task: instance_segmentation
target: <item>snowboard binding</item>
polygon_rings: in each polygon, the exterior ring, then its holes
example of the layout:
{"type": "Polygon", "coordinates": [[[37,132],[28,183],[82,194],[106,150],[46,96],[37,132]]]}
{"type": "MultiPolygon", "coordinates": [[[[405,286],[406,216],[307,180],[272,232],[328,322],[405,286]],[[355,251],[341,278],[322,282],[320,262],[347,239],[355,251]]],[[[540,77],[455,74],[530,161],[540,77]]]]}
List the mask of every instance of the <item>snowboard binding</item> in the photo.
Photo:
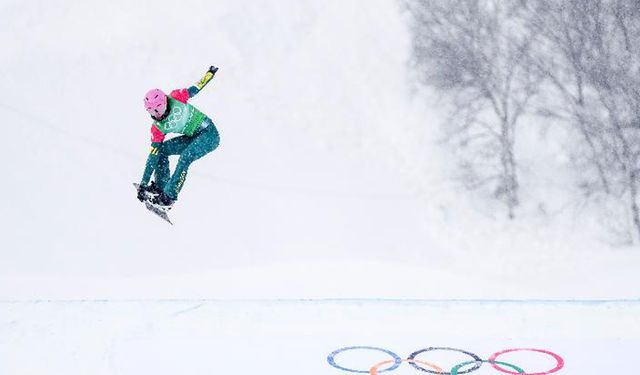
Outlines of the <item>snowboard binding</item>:
{"type": "MultiPolygon", "coordinates": [[[[152,212],[170,224],[173,225],[167,213],[172,207],[173,201],[169,203],[161,199],[164,195],[160,189],[152,182],[149,186],[145,187],[142,191],[144,198],[143,202],[148,210],[152,212]]],[[[137,191],[140,191],[140,184],[134,182],[133,185],[137,191]]]]}

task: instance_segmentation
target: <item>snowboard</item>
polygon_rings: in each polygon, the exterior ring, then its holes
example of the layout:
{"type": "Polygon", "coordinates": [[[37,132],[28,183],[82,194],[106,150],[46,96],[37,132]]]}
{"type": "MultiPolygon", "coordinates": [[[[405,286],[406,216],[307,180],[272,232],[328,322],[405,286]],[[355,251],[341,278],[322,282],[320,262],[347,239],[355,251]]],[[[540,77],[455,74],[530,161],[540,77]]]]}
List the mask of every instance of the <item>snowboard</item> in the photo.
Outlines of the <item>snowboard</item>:
{"type": "MultiPolygon", "coordinates": [[[[153,213],[170,224],[173,225],[166,211],[160,208],[159,208],[152,204],[146,199],[143,203],[144,203],[146,208],[153,213]]],[[[140,185],[137,183],[133,183],[133,185],[137,191],[140,185]]],[[[150,195],[148,193],[147,198],[150,198],[150,195]]]]}

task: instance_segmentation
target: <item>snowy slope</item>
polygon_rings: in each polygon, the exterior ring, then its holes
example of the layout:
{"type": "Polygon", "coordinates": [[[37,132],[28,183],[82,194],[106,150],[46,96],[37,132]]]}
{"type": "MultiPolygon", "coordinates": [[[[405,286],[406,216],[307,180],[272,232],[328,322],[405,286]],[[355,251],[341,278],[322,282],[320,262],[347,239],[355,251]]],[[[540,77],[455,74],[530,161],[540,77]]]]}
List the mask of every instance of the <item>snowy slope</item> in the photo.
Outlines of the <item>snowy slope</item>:
{"type": "MultiPolygon", "coordinates": [[[[438,302],[358,301],[166,301],[162,302],[136,301],[112,303],[86,301],[73,303],[0,303],[0,370],[4,374],[108,374],[127,375],[150,373],[161,375],[181,373],[196,374],[222,373],[245,374],[314,374],[335,375],[347,373],[331,366],[326,358],[334,351],[353,346],[371,346],[385,349],[405,359],[410,353],[432,347],[450,347],[470,352],[486,360],[494,353],[510,348],[533,348],[553,353],[562,360],[563,367],[553,374],[559,375],[628,373],[640,341],[639,302],[613,303],[525,303],[460,301],[452,303],[438,302]]],[[[520,367],[529,374],[546,374],[559,364],[550,354],[528,351],[502,354],[499,359],[520,367]]],[[[364,372],[376,363],[392,359],[389,354],[374,350],[355,349],[341,351],[333,357],[336,365],[364,372]]],[[[429,362],[449,371],[454,365],[472,359],[466,354],[441,349],[420,353],[415,359],[429,362]]],[[[402,375],[423,373],[404,363],[393,374],[402,375]]],[[[474,375],[501,374],[486,363],[474,375]]]]}
{"type": "Polygon", "coordinates": [[[410,37],[400,5],[393,0],[355,1],[186,1],[182,2],[70,1],[64,7],[55,2],[4,0],[0,5],[0,42],[2,46],[0,110],[6,141],[0,149],[5,165],[0,192],[5,201],[0,218],[0,299],[61,298],[147,298],[364,297],[460,297],[605,298],[638,296],[640,256],[636,250],[610,249],[580,227],[562,226],[560,230],[532,219],[508,224],[473,212],[446,178],[448,164],[437,144],[437,108],[420,95],[413,95],[406,66],[410,37]],[[157,86],[167,90],[192,84],[213,63],[221,68],[214,81],[192,102],[215,120],[222,137],[221,148],[194,165],[173,217],[177,226],[169,227],[147,213],[136,200],[130,183],[139,180],[146,157],[150,124],[140,100],[146,89],[157,86]]]}

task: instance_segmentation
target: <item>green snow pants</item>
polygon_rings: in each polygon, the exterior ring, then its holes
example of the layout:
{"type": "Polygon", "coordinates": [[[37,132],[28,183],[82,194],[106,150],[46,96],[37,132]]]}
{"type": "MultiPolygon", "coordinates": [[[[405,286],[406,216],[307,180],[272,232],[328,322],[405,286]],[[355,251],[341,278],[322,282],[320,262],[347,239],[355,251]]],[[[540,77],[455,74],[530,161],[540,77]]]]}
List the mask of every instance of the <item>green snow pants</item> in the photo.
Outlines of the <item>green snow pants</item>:
{"type": "Polygon", "coordinates": [[[158,187],[162,188],[165,194],[170,198],[176,200],[185,182],[190,164],[217,148],[219,144],[219,134],[215,126],[211,120],[207,118],[203,121],[208,121],[209,125],[195,133],[193,136],[180,136],[166,141],[160,146],[158,163],[155,170],[155,180],[158,187]],[[171,176],[169,165],[169,155],[180,155],[176,168],[171,176]]]}

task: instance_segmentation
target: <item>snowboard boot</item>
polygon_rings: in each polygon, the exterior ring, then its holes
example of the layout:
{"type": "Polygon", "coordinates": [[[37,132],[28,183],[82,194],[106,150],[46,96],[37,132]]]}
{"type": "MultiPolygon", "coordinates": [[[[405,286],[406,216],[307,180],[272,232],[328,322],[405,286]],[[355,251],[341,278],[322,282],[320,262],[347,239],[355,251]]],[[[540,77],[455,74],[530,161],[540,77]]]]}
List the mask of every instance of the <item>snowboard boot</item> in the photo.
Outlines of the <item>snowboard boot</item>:
{"type": "Polygon", "coordinates": [[[152,181],[147,188],[148,193],[155,197],[161,194],[162,193],[162,189],[161,189],[156,185],[155,181],[152,181]]]}
{"type": "Polygon", "coordinates": [[[170,210],[175,202],[175,200],[167,196],[164,192],[161,192],[151,200],[150,203],[159,208],[165,211],[166,211],[170,210]]]}
{"type": "MultiPolygon", "coordinates": [[[[156,182],[152,182],[141,190],[143,195],[142,195],[146,201],[152,202],[156,197],[162,193],[162,190],[154,183],[156,182]]],[[[139,194],[139,199],[142,199],[140,195],[139,194]]]]}

